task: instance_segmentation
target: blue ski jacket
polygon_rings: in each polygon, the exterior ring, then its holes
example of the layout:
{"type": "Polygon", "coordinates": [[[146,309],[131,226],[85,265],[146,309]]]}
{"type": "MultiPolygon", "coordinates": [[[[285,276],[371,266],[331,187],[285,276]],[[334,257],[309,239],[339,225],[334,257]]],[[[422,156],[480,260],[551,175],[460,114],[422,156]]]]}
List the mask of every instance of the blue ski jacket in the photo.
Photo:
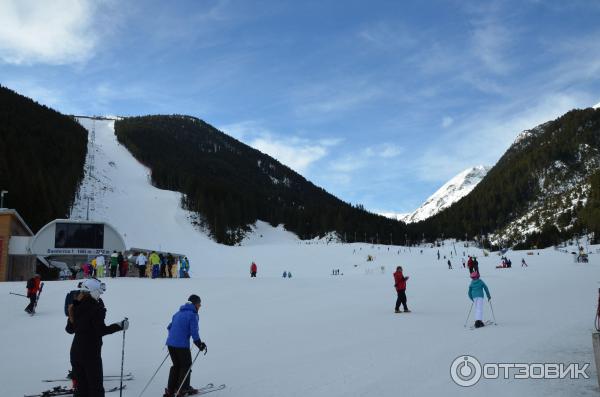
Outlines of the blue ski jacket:
{"type": "Polygon", "coordinates": [[[484,296],[484,289],[488,299],[490,299],[491,298],[489,290],[486,284],[480,279],[476,279],[471,281],[471,283],[469,287],[468,294],[469,298],[472,300],[477,297],[483,298],[484,296]]]}
{"type": "Polygon", "coordinates": [[[180,307],[179,311],[173,315],[171,323],[167,327],[168,331],[169,331],[166,343],[167,346],[181,348],[190,348],[189,340],[191,336],[194,342],[200,340],[199,331],[199,317],[194,304],[188,302],[180,307]]]}

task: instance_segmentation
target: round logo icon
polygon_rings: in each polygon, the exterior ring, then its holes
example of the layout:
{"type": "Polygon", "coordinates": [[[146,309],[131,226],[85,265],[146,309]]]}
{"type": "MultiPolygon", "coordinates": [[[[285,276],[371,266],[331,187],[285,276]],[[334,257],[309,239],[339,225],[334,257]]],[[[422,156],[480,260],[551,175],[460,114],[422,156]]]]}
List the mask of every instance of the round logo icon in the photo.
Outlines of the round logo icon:
{"type": "Polygon", "coordinates": [[[482,367],[479,361],[475,357],[467,355],[456,357],[452,364],[450,370],[450,374],[453,381],[458,385],[464,387],[469,387],[475,385],[480,379],[482,375],[482,367]]]}

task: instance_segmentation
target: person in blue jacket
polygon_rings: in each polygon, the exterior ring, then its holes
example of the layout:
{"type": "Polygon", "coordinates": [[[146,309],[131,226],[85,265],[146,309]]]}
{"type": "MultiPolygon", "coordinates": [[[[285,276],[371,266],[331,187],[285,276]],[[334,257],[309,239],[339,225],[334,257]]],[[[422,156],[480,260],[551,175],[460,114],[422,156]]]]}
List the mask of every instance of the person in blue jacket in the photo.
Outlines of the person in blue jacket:
{"type": "Polygon", "coordinates": [[[201,341],[199,334],[199,319],[198,312],[201,306],[201,300],[199,296],[193,294],[188,298],[188,302],[180,307],[178,312],[173,315],[171,323],[167,326],[168,332],[168,337],[166,343],[173,364],[170,369],[167,389],[165,389],[164,397],[176,397],[175,392],[176,394],[180,388],[179,395],[192,394],[196,394],[198,390],[190,386],[192,359],[189,341],[191,337],[195,345],[202,351],[206,351],[207,347],[205,343],[201,341]]]}
{"type": "Polygon", "coordinates": [[[470,276],[472,280],[469,286],[468,293],[469,298],[473,301],[475,308],[475,328],[479,328],[484,326],[483,320],[483,304],[484,290],[488,300],[492,299],[488,288],[486,284],[481,280],[478,271],[473,271],[470,276]]]}

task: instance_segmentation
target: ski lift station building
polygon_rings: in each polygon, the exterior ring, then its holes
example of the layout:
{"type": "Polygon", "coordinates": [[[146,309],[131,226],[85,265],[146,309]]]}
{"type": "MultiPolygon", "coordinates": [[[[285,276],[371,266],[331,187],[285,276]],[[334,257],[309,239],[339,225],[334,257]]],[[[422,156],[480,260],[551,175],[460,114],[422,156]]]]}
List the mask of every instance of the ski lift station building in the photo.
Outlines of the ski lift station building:
{"type": "Polygon", "coordinates": [[[70,266],[75,266],[91,257],[99,255],[108,255],[114,251],[121,252],[126,251],[125,239],[110,223],[93,221],[57,219],[45,225],[34,235],[15,210],[3,209],[0,212],[0,281],[14,281],[27,279],[35,272],[35,268],[38,261],[47,266],[54,260],[66,263],[70,266]]]}

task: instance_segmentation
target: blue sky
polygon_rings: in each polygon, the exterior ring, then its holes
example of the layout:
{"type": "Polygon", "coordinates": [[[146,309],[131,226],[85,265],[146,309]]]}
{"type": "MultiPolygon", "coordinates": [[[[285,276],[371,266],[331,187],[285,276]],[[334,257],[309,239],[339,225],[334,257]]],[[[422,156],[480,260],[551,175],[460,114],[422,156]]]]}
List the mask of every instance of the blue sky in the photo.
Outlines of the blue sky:
{"type": "Polygon", "coordinates": [[[127,115],[174,113],[194,115],[266,153],[272,155],[345,201],[360,203],[374,211],[407,212],[415,209],[444,182],[467,167],[480,164],[493,165],[521,131],[558,116],[573,108],[585,108],[600,102],[600,3],[596,1],[324,1],[265,1],[205,0],[183,1],[1,0],[0,5],[0,83],[65,113],[127,115]]]}

